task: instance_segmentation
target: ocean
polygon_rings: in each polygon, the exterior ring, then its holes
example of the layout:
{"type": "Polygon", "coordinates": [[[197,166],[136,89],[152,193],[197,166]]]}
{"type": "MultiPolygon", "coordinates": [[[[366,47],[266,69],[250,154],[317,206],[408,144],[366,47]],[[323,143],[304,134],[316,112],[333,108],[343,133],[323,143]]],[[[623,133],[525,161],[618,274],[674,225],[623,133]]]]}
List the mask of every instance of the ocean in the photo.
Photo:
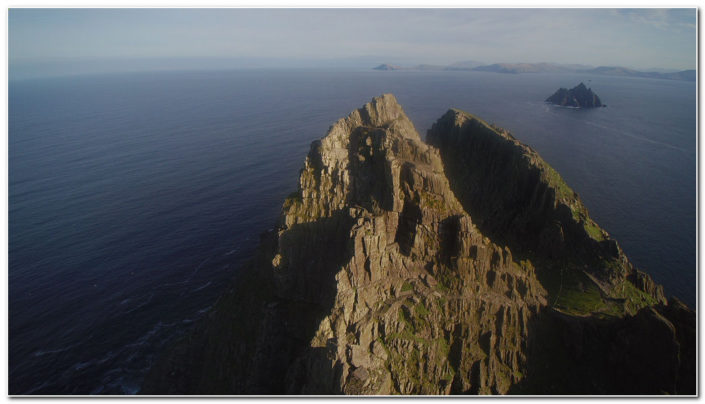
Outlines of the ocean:
{"type": "Polygon", "coordinates": [[[632,262],[693,308],[696,302],[696,167],[696,83],[690,82],[580,74],[503,74],[479,72],[300,70],[246,70],[234,71],[152,72],[18,80],[9,82],[9,394],[134,394],[158,352],[197,321],[209,308],[258,243],[258,234],[275,226],[284,198],[297,188],[298,174],[312,141],[324,136],[329,126],[378,94],[393,93],[422,135],[450,107],[462,109],[505,128],[541,154],[580,196],[593,218],[618,241],[632,262]],[[573,87],[582,81],[598,94],[607,108],[580,110],[550,106],[542,101],[560,87],[573,87]]]}

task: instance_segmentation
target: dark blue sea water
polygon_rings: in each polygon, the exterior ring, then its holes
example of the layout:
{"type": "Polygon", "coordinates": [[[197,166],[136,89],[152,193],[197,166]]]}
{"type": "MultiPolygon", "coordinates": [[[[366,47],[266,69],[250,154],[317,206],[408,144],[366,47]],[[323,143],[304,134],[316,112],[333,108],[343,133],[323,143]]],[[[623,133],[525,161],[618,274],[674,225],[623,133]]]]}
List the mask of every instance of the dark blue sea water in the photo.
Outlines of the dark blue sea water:
{"type": "Polygon", "coordinates": [[[583,75],[504,74],[469,72],[299,71],[179,72],[84,76],[9,82],[9,394],[134,394],[156,353],[206,311],[256,245],[259,233],[275,225],[284,197],[296,188],[297,177],[311,141],[323,136],[333,122],[383,92],[394,93],[422,135],[449,107],[461,108],[512,131],[517,138],[535,148],[581,196],[594,219],[618,240],[631,260],[665,286],[667,294],[676,295],[693,308],[696,298],[696,87],[693,82],[583,75]],[[548,106],[542,101],[559,87],[571,87],[582,81],[591,86],[609,107],[584,111],[548,106]]]}

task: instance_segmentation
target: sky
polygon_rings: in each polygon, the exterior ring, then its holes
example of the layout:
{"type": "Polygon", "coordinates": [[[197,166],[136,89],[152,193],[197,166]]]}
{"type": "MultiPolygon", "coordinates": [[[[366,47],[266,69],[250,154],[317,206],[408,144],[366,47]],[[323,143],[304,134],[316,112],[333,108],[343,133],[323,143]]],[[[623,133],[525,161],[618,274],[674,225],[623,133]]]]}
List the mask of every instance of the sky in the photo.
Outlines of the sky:
{"type": "Polygon", "coordinates": [[[442,65],[469,60],[491,63],[541,62],[617,66],[640,69],[661,68],[679,70],[696,69],[696,9],[511,9],[409,9],[397,8],[375,9],[192,9],[12,9],[8,14],[8,56],[11,77],[106,71],[164,69],[335,67],[368,68],[381,63],[408,65],[424,63],[442,65]]]}

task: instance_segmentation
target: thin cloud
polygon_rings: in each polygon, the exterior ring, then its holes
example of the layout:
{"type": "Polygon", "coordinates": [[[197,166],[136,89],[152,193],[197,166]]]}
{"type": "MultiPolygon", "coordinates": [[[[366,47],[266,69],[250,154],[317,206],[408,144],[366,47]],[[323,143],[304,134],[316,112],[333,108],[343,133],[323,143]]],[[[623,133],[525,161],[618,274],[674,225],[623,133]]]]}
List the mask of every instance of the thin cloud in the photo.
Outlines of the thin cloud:
{"type": "Polygon", "coordinates": [[[617,13],[628,18],[633,22],[650,26],[660,30],[681,32],[684,30],[694,30],[696,26],[695,21],[695,14],[694,9],[618,9],[617,13]]]}
{"type": "Polygon", "coordinates": [[[204,58],[233,58],[252,61],[277,60],[276,66],[287,67],[286,60],[311,60],[311,67],[321,60],[360,60],[363,56],[378,55],[378,63],[400,60],[411,63],[446,64],[469,59],[491,62],[550,62],[639,67],[694,68],[696,49],[695,9],[55,9],[9,9],[9,57],[11,65],[24,60],[57,59],[204,58]]]}

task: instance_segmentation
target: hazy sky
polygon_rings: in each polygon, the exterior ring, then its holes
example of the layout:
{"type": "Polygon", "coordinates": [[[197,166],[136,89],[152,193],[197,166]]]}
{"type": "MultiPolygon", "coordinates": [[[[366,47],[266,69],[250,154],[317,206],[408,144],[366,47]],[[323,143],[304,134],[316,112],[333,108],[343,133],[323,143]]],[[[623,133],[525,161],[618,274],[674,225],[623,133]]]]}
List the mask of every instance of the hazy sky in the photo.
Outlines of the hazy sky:
{"type": "Polygon", "coordinates": [[[10,9],[8,22],[10,74],[15,75],[24,72],[49,72],[80,64],[84,69],[119,68],[198,67],[240,66],[247,67],[295,67],[338,66],[361,67],[382,62],[408,64],[424,63],[443,64],[467,60],[487,62],[548,62],[652,68],[694,69],[696,62],[696,9],[10,9]]]}

